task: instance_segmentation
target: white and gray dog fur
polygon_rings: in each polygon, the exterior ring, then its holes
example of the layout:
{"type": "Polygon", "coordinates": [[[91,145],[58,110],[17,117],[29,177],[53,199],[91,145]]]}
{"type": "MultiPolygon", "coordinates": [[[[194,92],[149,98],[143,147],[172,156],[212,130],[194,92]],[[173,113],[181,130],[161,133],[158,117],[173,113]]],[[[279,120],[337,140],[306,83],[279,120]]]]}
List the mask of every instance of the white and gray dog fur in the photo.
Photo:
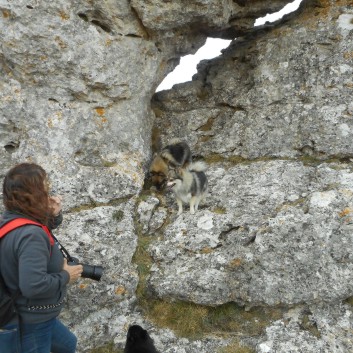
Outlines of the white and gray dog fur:
{"type": "Polygon", "coordinates": [[[207,192],[208,187],[208,183],[207,178],[205,172],[207,169],[206,163],[200,161],[191,164],[186,168],[177,168],[174,174],[170,176],[167,185],[173,192],[175,196],[178,207],[178,216],[183,212],[183,203],[190,204],[190,213],[193,214],[197,211],[200,202],[205,199],[207,192]]]}

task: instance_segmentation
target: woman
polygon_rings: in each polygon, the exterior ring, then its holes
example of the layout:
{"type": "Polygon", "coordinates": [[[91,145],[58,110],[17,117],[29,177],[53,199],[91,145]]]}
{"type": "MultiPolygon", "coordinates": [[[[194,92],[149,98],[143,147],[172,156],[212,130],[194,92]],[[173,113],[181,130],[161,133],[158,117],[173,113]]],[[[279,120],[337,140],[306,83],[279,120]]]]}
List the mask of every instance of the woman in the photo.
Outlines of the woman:
{"type": "MultiPolygon", "coordinates": [[[[77,340],[74,334],[57,319],[58,315],[62,309],[68,283],[76,281],[81,275],[83,265],[69,266],[61,253],[57,243],[51,243],[48,235],[41,227],[34,225],[25,225],[10,232],[0,241],[0,271],[6,285],[11,293],[21,293],[16,300],[16,304],[19,317],[15,317],[1,329],[10,331],[19,327],[17,338],[17,350],[13,347],[5,347],[5,338],[1,341],[7,331],[1,331],[0,340],[1,352],[7,348],[9,352],[34,353],[75,353],[77,340]]],[[[55,228],[62,222],[61,201],[60,196],[49,196],[49,186],[47,174],[43,168],[33,163],[23,163],[14,167],[6,174],[3,184],[3,201],[5,210],[0,221],[0,227],[16,218],[27,218],[41,223],[51,229],[55,228]]]]}

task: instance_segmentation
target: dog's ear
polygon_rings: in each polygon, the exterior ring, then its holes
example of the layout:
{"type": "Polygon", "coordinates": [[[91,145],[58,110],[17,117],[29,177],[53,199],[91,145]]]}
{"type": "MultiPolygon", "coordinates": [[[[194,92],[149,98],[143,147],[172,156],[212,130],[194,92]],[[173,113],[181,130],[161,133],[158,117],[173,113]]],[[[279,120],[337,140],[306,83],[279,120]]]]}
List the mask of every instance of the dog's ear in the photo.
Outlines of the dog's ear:
{"type": "Polygon", "coordinates": [[[177,167],[176,170],[177,175],[182,176],[184,173],[184,169],[181,167],[177,167]]]}
{"type": "Polygon", "coordinates": [[[143,329],[141,332],[141,338],[145,340],[147,340],[149,337],[147,330],[143,329]]]}
{"type": "Polygon", "coordinates": [[[169,169],[167,177],[168,180],[172,180],[176,178],[177,176],[177,174],[176,169],[169,169]]]}
{"type": "Polygon", "coordinates": [[[152,156],[150,160],[150,167],[152,167],[155,162],[156,162],[158,154],[159,153],[155,152],[152,154],[152,156]]]}
{"type": "Polygon", "coordinates": [[[155,153],[153,153],[149,160],[149,166],[151,169],[151,165],[152,166],[155,159],[155,153]]]}

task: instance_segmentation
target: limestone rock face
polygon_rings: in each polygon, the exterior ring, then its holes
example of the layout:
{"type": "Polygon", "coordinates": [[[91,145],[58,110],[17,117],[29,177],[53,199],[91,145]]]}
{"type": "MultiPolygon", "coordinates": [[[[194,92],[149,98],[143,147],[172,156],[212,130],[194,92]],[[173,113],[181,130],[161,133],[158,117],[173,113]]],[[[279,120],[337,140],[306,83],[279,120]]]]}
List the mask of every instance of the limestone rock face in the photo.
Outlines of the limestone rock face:
{"type": "Polygon", "coordinates": [[[256,32],[237,38],[218,58],[201,62],[192,82],[176,85],[170,90],[156,94],[153,103],[156,119],[155,127],[160,133],[164,144],[174,136],[188,140],[195,157],[208,161],[209,195],[203,209],[194,216],[186,212],[168,225],[161,240],[150,247],[155,261],[149,283],[151,291],[162,298],[186,300],[205,305],[218,305],[233,301],[246,306],[296,306],[303,303],[315,311],[310,320],[320,327],[316,336],[300,330],[305,309],[296,307],[300,315],[290,319],[293,326],[279,322],[267,330],[268,341],[256,345],[257,352],[294,352],[296,347],[304,347],[307,352],[344,352],[352,349],[352,336],[336,331],[337,345],[331,342],[321,323],[329,319],[317,308],[324,303],[338,315],[352,315],[349,307],[347,313],[338,314],[335,305],[352,296],[352,224],[353,188],[352,159],[353,152],[352,81],[353,14],[345,1],[334,6],[303,8],[301,13],[283,24],[265,26],[256,32]]]}
{"type": "Polygon", "coordinates": [[[260,336],[239,338],[240,343],[250,346],[256,352],[296,352],[299,346],[307,352],[344,353],[353,350],[352,306],[345,300],[353,296],[353,105],[352,101],[353,45],[353,13],[351,0],[304,1],[300,10],[275,23],[253,28],[256,18],[283,8],[290,0],[214,1],[208,0],[176,1],[161,0],[49,1],[0,0],[0,176],[17,162],[32,161],[40,164],[48,171],[54,190],[64,196],[64,223],[55,233],[68,250],[86,264],[104,266],[104,273],[100,282],[84,279],[71,287],[62,319],[73,328],[79,339],[79,353],[83,353],[113,341],[116,348],[123,349],[128,326],[136,322],[147,328],[161,352],[209,353],[232,347],[232,339],[212,335],[193,340],[181,337],[167,328],[161,328],[139,308],[137,285],[141,279],[136,250],[141,237],[150,239],[149,253],[152,263],[147,277],[146,290],[152,297],[170,302],[181,300],[212,307],[233,302],[245,307],[284,308],[283,317],[267,326],[260,336]],[[155,194],[144,188],[156,135],[163,145],[176,136],[189,143],[195,159],[204,159],[208,164],[209,195],[199,211],[193,216],[186,209],[180,217],[176,215],[177,205],[171,193],[155,194]],[[207,36],[232,39],[230,46],[216,59],[201,61],[192,82],[176,85],[170,90],[153,94],[161,81],[177,64],[182,55],[193,53],[205,42],[207,36]]]}
{"type": "Polygon", "coordinates": [[[352,223],[350,218],[352,203],[352,173],[350,168],[336,171],[337,164],[323,164],[318,167],[305,167],[302,163],[283,161],[268,161],[230,167],[225,171],[219,166],[209,168],[211,192],[205,207],[195,217],[186,212],[167,227],[164,239],[153,246],[156,263],[161,264],[155,267],[150,283],[160,296],[191,300],[201,304],[216,305],[232,301],[251,306],[291,304],[322,302],[332,302],[349,297],[352,289],[351,271],[352,223]],[[331,180],[345,180],[350,182],[340,184],[340,188],[332,187],[331,180]],[[224,214],[218,215],[216,207],[223,209],[224,214]]]}

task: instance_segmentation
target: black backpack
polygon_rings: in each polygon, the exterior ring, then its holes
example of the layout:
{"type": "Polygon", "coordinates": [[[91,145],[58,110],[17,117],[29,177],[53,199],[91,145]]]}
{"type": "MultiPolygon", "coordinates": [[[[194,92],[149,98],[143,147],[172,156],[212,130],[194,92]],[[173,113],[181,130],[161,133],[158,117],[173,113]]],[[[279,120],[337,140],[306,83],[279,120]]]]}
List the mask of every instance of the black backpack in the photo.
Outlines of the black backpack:
{"type": "Polygon", "coordinates": [[[19,293],[15,293],[15,294],[11,296],[6,287],[3,279],[1,275],[0,276],[0,327],[2,327],[8,323],[16,314],[16,310],[15,301],[16,299],[19,295],[19,293]]]}
{"type": "MultiPolygon", "coordinates": [[[[15,303],[16,299],[20,296],[20,290],[12,295],[9,292],[6,286],[0,271],[0,328],[7,324],[17,313],[15,303]]],[[[49,229],[45,226],[37,222],[28,219],[22,218],[17,218],[7,223],[2,227],[0,229],[0,239],[4,237],[8,233],[16,228],[21,227],[28,224],[35,225],[42,227],[47,234],[50,240],[51,245],[54,241],[49,229]]]]}

